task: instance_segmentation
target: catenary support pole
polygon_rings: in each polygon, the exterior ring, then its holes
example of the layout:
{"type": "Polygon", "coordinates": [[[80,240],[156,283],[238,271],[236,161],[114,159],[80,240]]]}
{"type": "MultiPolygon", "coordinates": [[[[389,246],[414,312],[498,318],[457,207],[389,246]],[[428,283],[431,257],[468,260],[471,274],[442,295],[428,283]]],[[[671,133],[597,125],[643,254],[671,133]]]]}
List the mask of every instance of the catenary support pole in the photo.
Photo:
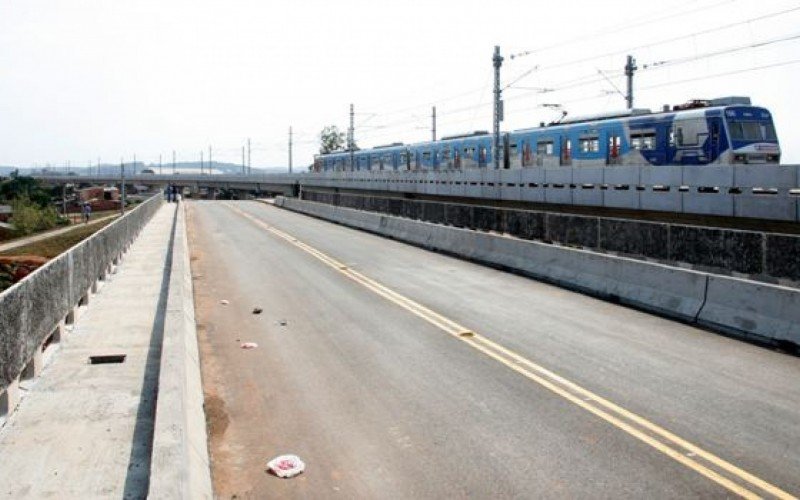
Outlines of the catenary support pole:
{"type": "Polygon", "coordinates": [[[501,146],[500,135],[500,123],[503,119],[503,104],[501,99],[500,76],[500,69],[504,58],[500,54],[500,46],[495,46],[493,59],[494,75],[494,103],[493,124],[494,146],[493,157],[495,170],[500,168],[500,150],[501,146]]]}

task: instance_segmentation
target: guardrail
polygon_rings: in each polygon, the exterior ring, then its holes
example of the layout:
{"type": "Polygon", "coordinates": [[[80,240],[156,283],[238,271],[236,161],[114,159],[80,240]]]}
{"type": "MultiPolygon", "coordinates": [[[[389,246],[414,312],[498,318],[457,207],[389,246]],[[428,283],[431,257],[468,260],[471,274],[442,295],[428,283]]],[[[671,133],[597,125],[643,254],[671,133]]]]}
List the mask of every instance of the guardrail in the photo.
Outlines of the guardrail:
{"type": "Polygon", "coordinates": [[[159,193],[93,235],[52,260],[0,294],[0,419],[11,412],[18,402],[19,381],[35,377],[42,368],[44,351],[59,342],[64,332],[64,326],[75,322],[98,285],[117,264],[141,230],[164,201],[159,193]]]}
{"type": "MultiPolygon", "coordinates": [[[[589,206],[791,221],[800,221],[800,165],[738,165],[734,166],[657,166],[557,167],[537,167],[501,170],[485,169],[450,170],[324,172],[319,173],[242,175],[171,175],[141,174],[126,178],[127,183],[192,185],[268,191],[273,190],[290,194],[292,186],[404,193],[445,197],[459,197],[555,204],[589,206]]],[[[61,182],[92,181],[118,184],[119,176],[43,176],[38,178],[61,182]]]]}

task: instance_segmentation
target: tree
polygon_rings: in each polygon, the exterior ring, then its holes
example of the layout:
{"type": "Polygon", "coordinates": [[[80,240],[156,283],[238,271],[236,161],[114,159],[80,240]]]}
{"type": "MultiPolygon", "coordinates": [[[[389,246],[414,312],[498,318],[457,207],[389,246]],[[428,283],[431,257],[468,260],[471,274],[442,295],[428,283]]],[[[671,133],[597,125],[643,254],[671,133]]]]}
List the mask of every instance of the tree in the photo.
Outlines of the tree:
{"type": "Polygon", "coordinates": [[[319,136],[320,138],[320,153],[323,154],[331,153],[331,152],[344,150],[345,142],[345,134],[339,130],[337,126],[333,125],[324,127],[319,136]]]}

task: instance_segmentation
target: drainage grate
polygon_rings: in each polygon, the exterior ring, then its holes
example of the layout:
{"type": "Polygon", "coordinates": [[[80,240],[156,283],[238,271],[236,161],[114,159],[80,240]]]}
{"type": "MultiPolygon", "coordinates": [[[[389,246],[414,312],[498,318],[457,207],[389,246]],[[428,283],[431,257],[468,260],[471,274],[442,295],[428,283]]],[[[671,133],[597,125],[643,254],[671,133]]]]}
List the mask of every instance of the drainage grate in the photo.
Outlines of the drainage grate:
{"type": "Polygon", "coordinates": [[[113,354],[111,355],[100,355],[90,356],[89,359],[90,364],[110,364],[123,363],[126,358],[126,354],[113,354]]]}

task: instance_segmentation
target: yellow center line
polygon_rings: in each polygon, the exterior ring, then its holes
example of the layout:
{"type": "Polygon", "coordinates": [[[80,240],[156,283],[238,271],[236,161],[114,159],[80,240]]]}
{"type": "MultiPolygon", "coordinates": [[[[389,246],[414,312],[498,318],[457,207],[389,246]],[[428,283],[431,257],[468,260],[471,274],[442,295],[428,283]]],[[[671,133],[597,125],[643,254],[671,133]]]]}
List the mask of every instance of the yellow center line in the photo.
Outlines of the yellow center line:
{"type": "Polygon", "coordinates": [[[759,494],[746,488],[696,460],[700,458],[744,482],[776,498],[787,500],[798,500],[793,495],[693,444],[650,421],[596,394],[499,344],[392,290],[380,283],[352,269],[317,249],[231,205],[225,204],[232,210],[273,234],[308,253],[342,274],[380,296],[392,302],[536,383],[598,417],[741,497],[750,499],[761,498],[759,494]],[[684,450],[677,449],[653,436],[655,435],[684,450]]]}

